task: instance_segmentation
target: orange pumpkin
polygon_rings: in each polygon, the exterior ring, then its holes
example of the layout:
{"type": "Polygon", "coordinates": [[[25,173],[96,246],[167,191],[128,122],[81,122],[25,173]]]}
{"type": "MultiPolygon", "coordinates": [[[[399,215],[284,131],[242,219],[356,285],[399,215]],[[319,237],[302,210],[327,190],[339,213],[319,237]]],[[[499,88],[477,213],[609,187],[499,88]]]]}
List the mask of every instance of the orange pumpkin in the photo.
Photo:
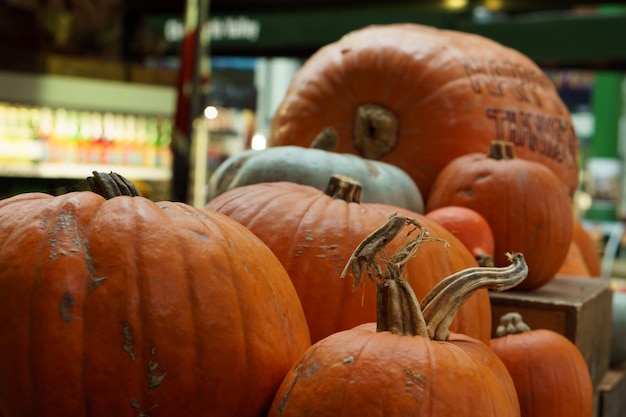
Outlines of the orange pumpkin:
{"type": "MultiPolygon", "coordinates": [[[[302,306],[284,268],[269,249],[247,229],[220,213],[199,210],[184,204],[165,201],[156,203],[143,197],[118,196],[108,199],[87,190],[58,196],[36,193],[23,194],[0,201],[0,321],[0,339],[4,350],[0,356],[0,413],[3,417],[74,416],[264,416],[285,373],[304,350],[311,345],[302,306]]],[[[118,187],[104,179],[106,194],[118,187]]],[[[101,174],[96,182],[103,183],[101,174]]]]}
{"type": "Polygon", "coordinates": [[[461,206],[443,206],[426,213],[426,217],[435,221],[447,229],[456,237],[472,252],[480,266],[493,266],[495,245],[493,233],[486,219],[479,213],[469,208],[461,206]]]}
{"type": "MultiPolygon", "coordinates": [[[[355,294],[350,284],[340,279],[343,266],[354,249],[363,238],[395,212],[405,213],[418,220],[428,231],[432,238],[446,240],[449,247],[435,241],[423,245],[407,267],[411,282],[418,296],[422,297],[438,281],[450,274],[477,264],[469,250],[445,228],[419,214],[390,205],[374,203],[361,203],[359,199],[361,188],[359,183],[343,176],[333,176],[326,191],[305,185],[288,182],[260,183],[231,189],[209,201],[206,207],[230,216],[251,230],[274,252],[289,274],[302,303],[308,321],[313,343],[337,331],[349,329],[359,324],[375,320],[375,289],[365,286],[355,294]]],[[[480,291],[464,305],[452,329],[488,342],[491,332],[490,302],[486,291],[480,291]]]]}
{"type": "Polygon", "coordinates": [[[566,257],[563,263],[556,274],[560,275],[567,276],[592,277],[583,257],[581,250],[575,240],[572,240],[566,257]]]}
{"type": "Polygon", "coordinates": [[[591,233],[586,229],[579,217],[574,216],[573,240],[576,244],[580,252],[582,258],[589,271],[589,276],[594,277],[602,277],[602,263],[597,241],[593,238],[591,233]]]}
{"type": "Polygon", "coordinates": [[[293,77],[285,96],[272,118],[269,139],[270,146],[293,145],[306,146],[325,128],[334,128],[340,137],[336,152],[352,153],[398,166],[412,177],[426,201],[436,176],[450,160],[469,153],[486,152],[493,137],[514,143],[518,157],[539,162],[547,166],[566,184],[571,196],[577,188],[579,171],[578,158],[579,147],[570,114],[551,81],[538,66],[522,53],[478,35],[414,24],[400,24],[372,25],[350,32],[337,41],[323,47],[310,57],[293,77]]]}
{"type": "MultiPolygon", "coordinates": [[[[392,256],[378,258],[380,269],[364,267],[377,286],[377,321],[333,334],[315,343],[294,365],[281,384],[269,413],[269,417],[305,417],[384,416],[388,417],[431,416],[480,417],[484,416],[519,417],[519,405],[513,382],[504,365],[487,345],[468,336],[449,332],[447,326],[457,309],[472,292],[479,288],[502,290],[513,285],[525,276],[525,265],[520,254],[514,256],[512,265],[504,272],[494,268],[477,267],[465,270],[446,278],[430,292],[420,307],[403,270],[405,263],[412,255],[409,242],[392,256]]],[[[356,272],[357,283],[362,274],[356,272]]]]}
{"type": "Polygon", "coordinates": [[[490,343],[491,347],[506,366],[515,384],[520,406],[522,417],[589,417],[593,416],[594,391],[590,374],[585,359],[575,344],[561,334],[545,329],[531,329],[524,323],[520,314],[514,312],[502,316],[497,331],[497,336],[490,343]]]}
{"type": "Polygon", "coordinates": [[[528,277],[520,284],[518,290],[532,290],[550,282],[555,276],[567,255],[572,237],[572,210],[566,188],[556,175],[542,164],[516,157],[511,142],[494,141],[488,154],[474,153],[459,157],[450,162],[437,177],[426,205],[427,212],[443,206],[456,205],[470,208],[481,214],[488,222],[493,232],[495,244],[495,266],[504,266],[507,261],[505,254],[509,252],[523,252],[529,267],[528,277]]]}

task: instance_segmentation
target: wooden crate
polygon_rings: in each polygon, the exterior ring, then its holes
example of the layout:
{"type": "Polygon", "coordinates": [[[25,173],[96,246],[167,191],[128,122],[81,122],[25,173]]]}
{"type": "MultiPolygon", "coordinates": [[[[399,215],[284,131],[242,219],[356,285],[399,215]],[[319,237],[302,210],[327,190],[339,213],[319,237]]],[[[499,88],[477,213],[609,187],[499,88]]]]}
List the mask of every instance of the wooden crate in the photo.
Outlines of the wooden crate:
{"type": "Polygon", "coordinates": [[[594,386],[598,387],[609,367],[611,340],[612,312],[612,289],[608,280],[587,278],[557,276],[554,280],[540,288],[532,291],[518,291],[490,292],[494,335],[500,316],[513,311],[519,312],[530,327],[536,329],[540,328],[553,330],[563,335],[573,342],[580,350],[587,362],[594,386]]]}
{"type": "Polygon", "coordinates": [[[600,383],[598,388],[596,404],[596,417],[622,417],[626,416],[626,366],[613,369],[609,369],[600,383]]]}

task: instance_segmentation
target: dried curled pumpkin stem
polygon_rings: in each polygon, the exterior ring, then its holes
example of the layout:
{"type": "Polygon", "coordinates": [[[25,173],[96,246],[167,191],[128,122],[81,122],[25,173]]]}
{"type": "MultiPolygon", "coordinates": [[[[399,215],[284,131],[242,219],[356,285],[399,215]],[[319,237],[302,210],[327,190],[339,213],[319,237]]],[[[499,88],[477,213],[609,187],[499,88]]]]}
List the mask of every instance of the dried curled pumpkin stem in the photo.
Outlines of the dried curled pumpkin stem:
{"type": "Polygon", "coordinates": [[[434,340],[447,340],[449,336],[449,327],[458,310],[477,290],[485,288],[498,291],[502,291],[516,286],[526,277],[528,270],[524,257],[521,253],[507,254],[512,264],[506,267],[481,267],[469,268],[448,276],[432,289],[423,301],[423,313],[427,323],[429,337],[434,340]]]}
{"type": "Polygon", "coordinates": [[[397,213],[393,213],[382,226],[366,237],[354,251],[342,273],[342,279],[350,272],[356,277],[353,290],[357,289],[361,281],[363,272],[377,284],[377,331],[389,331],[396,334],[427,337],[427,327],[416,296],[409,283],[404,279],[405,267],[423,241],[437,241],[447,246],[447,242],[441,239],[432,238],[422,225],[415,219],[397,213]],[[405,226],[412,226],[406,237],[419,230],[418,236],[405,243],[394,255],[389,258],[385,255],[384,248],[397,236],[401,233],[405,226]]]}
{"type": "Polygon", "coordinates": [[[377,284],[377,331],[387,331],[402,335],[420,335],[435,340],[447,340],[449,336],[449,327],[461,305],[479,289],[484,288],[500,291],[510,288],[518,284],[526,277],[528,269],[522,253],[508,254],[512,264],[506,267],[480,267],[468,268],[446,277],[430,291],[423,301],[424,308],[422,310],[412,288],[404,277],[406,264],[412,258],[423,241],[436,241],[448,245],[444,240],[431,237],[424,227],[416,219],[393,213],[384,224],[365,238],[353,253],[341,275],[343,279],[350,271],[356,278],[353,290],[357,288],[365,271],[369,278],[377,284]],[[419,230],[419,234],[404,244],[390,257],[385,256],[384,249],[407,226],[412,226],[407,236],[419,230]]]}
{"type": "Polygon", "coordinates": [[[87,177],[87,181],[91,191],[100,195],[107,199],[110,199],[117,196],[140,196],[139,191],[133,183],[122,176],[114,172],[108,173],[93,171],[93,177],[87,177]]]}
{"type": "Polygon", "coordinates": [[[509,335],[522,333],[530,331],[532,329],[524,322],[520,313],[516,312],[510,312],[500,317],[499,323],[496,330],[496,337],[503,337],[509,335]]]}

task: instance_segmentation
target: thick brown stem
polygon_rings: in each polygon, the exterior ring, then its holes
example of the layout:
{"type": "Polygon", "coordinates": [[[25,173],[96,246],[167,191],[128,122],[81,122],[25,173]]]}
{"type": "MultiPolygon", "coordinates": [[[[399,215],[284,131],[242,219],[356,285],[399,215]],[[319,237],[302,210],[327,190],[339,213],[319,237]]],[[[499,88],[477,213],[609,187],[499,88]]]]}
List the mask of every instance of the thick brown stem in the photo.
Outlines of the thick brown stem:
{"type": "Polygon", "coordinates": [[[407,281],[400,277],[393,279],[386,279],[377,284],[377,332],[388,331],[395,334],[413,336],[419,335],[424,337],[428,336],[426,324],[420,308],[416,295],[407,281]]]}
{"type": "Polygon", "coordinates": [[[139,191],[133,183],[117,173],[112,172],[109,174],[106,173],[93,171],[93,177],[87,177],[87,181],[91,191],[100,195],[107,199],[110,199],[117,196],[140,196],[139,191]]]}
{"type": "Polygon", "coordinates": [[[493,159],[500,160],[505,159],[503,160],[515,159],[514,146],[512,142],[505,141],[499,140],[495,140],[491,142],[490,148],[488,153],[488,157],[493,159]]]}
{"type": "Polygon", "coordinates": [[[484,267],[491,267],[495,266],[495,264],[493,256],[488,254],[480,254],[475,257],[475,258],[479,266],[484,267]]]}
{"type": "Polygon", "coordinates": [[[330,179],[327,187],[324,193],[335,199],[340,199],[349,203],[352,202],[360,203],[360,198],[362,187],[359,181],[346,175],[337,174],[333,174],[330,179]]]}
{"type": "Polygon", "coordinates": [[[496,330],[496,337],[503,337],[509,335],[522,333],[532,330],[524,321],[520,313],[516,312],[510,312],[501,316],[498,326],[496,330]]]}
{"type": "Polygon", "coordinates": [[[378,159],[389,152],[396,145],[398,138],[398,120],[396,115],[389,110],[381,106],[374,104],[363,104],[357,110],[354,123],[354,145],[363,157],[370,159],[378,159]]]}
{"type": "Polygon", "coordinates": [[[422,302],[424,315],[428,328],[429,337],[434,340],[446,340],[449,336],[449,327],[458,310],[477,290],[485,288],[490,290],[503,291],[519,284],[527,276],[528,268],[523,255],[519,253],[507,254],[512,264],[506,267],[476,267],[466,269],[446,277],[430,291],[422,302]]]}
{"type": "Polygon", "coordinates": [[[314,139],[310,145],[310,148],[323,150],[331,152],[335,150],[337,146],[339,139],[336,130],[331,127],[327,127],[322,130],[314,139]]]}

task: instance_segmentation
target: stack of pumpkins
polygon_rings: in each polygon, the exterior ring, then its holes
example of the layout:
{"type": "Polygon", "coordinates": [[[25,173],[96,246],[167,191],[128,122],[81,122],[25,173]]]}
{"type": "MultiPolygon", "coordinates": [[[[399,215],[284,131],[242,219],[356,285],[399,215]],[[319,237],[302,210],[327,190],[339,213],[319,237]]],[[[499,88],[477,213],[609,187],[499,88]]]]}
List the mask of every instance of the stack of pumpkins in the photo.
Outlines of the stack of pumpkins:
{"type": "Polygon", "coordinates": [[[571,201],[578,179],[578,144],[567,109],[542,71],[521,54],[480,36],[411,24],[363,27],[315,53],[299,70],[272,121],[269,149],[233,156],[211,179],[211,199],[203,209],[173,202],[154,202],[139,196],[132,184],[117,174],[95,173],[89,180],[91,190],[58,196],[30,193],[0,201],[0,293],[3,351],[0,360],[0,417],[48,415],[87,416],[368,416],[592,416],[593,390],[585,361],[574,345],[554,332],[527,329],[519,315],[502,318],[502,338],[493,339],[488,290],[537,289],[560,273],[575,243],[582,258],[571,201]]]}

